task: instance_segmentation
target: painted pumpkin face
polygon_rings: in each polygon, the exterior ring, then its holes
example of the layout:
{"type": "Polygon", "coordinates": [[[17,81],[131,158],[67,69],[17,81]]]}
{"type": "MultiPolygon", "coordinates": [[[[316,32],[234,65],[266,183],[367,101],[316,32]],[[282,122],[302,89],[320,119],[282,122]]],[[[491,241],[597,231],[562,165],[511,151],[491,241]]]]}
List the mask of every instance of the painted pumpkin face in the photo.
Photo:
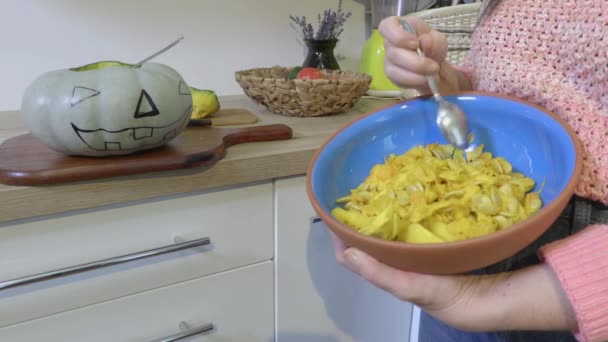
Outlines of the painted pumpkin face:
{"type": "Polygon", "coordinates": [[[101,62],[77,68],[53,71],[40,76],[27,88],[23,98],[21,111],[27,127],[34,136],[54,150],[71,155],[101,156],[122,155],[155,148],[166,144],[182,132],[189,122],[192,111],[192,96],[188,85],[176,71],[165,65],[156,63],[147,63],[138,68],[134,68],[127,64],[116,62],[101,62]]]}

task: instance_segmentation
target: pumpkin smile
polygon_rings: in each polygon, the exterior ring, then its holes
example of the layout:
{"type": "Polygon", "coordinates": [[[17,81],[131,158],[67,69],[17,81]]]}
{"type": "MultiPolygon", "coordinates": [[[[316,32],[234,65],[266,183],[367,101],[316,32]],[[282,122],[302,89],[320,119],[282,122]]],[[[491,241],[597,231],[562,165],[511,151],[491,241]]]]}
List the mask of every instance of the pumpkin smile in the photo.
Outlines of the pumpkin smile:
{"type": "Polygon", "coordinates": [[[168,125],[160,126],[152,126],[128,127],[117,130],[110,130],[102,128],[90,129],[81,128],[72,122],[71,125],[74,131],[83,142],[92,149],[98,151],[125,151],[134,150],[146,146],[157,145],[164,141],[169,141],[175,137],[180,129],[187,124],[191,113],[191,105],[181,117],[168,125]]]}

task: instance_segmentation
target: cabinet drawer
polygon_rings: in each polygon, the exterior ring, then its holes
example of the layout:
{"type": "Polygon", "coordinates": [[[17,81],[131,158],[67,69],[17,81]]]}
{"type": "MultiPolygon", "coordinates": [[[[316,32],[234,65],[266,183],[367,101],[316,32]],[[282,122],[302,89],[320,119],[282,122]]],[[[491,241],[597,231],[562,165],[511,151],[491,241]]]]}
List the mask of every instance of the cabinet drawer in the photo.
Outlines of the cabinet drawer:
{"type": "Polygon", "coordinates": [[[215,330],[208,333],[197,335],[187,341],[216,342],[222,341],[241,342],[267,342],[274,341],[273,267],[270,261],[186,282],[75,310],[50,316],[0,329],[0,341],[39,342],[82,342],[111,341],[116,342],[157,341],[180,332],[179,323],[185,321],[190,328],[202,327],[208,324],[214,324],[215,330]]]}
{"type": "Polygon", "coordinates": [[[132,294],[271,259],[273,254],[273,204],[272,184],[266,184],[193,194],[119,207],[101,209],[0,226],[0,284],[5,281],[105,259],[175,244],[175,239],[188,241],[208,237],[211,245],[189,248],[175,252],[78,273],[15,287],[0,289],[0,327],[132,294]]]}

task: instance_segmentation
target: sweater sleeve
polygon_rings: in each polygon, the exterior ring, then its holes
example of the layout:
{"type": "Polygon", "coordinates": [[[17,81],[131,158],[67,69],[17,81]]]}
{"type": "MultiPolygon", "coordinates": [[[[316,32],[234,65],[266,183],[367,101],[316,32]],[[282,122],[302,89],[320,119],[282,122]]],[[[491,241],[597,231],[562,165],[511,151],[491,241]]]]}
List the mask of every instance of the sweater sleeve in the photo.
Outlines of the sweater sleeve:
{"type": "Polygon", "coordinates": [[[540,256],[556,274],[573,308],[579,328],[574,333],[577,340],[583,342],[608,341],[608,225],[592,225],[577,233],[567,238],[544,245],[539,251],[540,256]]]}

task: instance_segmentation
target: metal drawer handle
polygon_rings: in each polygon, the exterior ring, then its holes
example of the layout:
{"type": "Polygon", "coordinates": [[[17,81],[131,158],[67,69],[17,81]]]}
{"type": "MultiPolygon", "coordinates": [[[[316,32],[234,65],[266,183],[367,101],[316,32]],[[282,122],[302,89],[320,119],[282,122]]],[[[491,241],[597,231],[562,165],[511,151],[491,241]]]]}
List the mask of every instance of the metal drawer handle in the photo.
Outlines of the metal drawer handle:
{"type": "Polygon", "coordinates": [[[214,324],[210,323],[199,327],[191,328],[184,322],[180,322],[180,326],[188,330],[163,338],[151,341],[152,342],[172,342],[191,337],[197,335],[208,333],[215,329],[214,324]]]}
{"type": "Polygon", "coordinates": [[[73,274],[111,266],[141,259],[160,255],[200,246],[209,245],[211,242],[209,237],[193,240],[147,250],[120,256],[79,265],[56,270],[6,281],[0,282],[0,290],[24,285],[60,277],[73,274]]]}

